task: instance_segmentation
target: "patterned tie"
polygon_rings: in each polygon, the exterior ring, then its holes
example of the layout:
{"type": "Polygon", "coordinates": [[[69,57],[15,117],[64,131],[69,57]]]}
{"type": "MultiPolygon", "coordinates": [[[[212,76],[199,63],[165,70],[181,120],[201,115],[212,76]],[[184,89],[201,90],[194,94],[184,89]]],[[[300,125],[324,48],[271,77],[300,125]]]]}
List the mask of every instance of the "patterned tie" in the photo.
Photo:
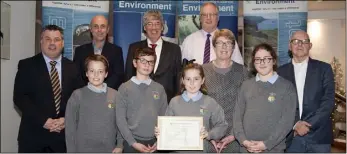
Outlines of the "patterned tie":
{"type": "Polygon", "coordinates": [[[204,57],[203,61],[204,65],[205,63],[209,63],[210,59],[210,39],[209,39],[211,35],[212,34],[207,34],[207,38],[205,44],[204,53],[204,57]]]}
{"type": "Polygon", "coordinates": [[[60,111],[61,94],[61,91],[59,77],[58,72],[55,66],[56,66],[57,62],[56,61],[52,61],[50,62],[51,68],[50,75],[52,86],[54,96],[54,100],[56,109],[56,114],[58,115],[60,111]]]}
{"type": "Polygon", "coordinates": [[[155,51],[155,49],[157,45],[158,44],[150,44],[153,50],[155,51]]]}

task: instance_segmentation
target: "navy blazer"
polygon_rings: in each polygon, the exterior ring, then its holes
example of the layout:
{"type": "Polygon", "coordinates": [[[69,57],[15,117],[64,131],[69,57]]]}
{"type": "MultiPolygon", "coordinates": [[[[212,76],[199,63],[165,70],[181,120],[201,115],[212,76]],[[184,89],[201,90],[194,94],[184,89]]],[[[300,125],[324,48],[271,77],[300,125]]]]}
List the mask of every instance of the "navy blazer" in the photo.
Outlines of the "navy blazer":
{"type": "MultiPolygon", "coordinates": [[[[333,140],[332,127],[332,121],[330,118],[332,112],[334,108],[334,102],[335,90],[334,77],[332,69],[330,64],[324,62],[309,58],[308,63],[306,76],[304,88],[303,101],[303,110],[301,118],[299,118],[299,105],[297,108],[297,112],[296,116],[295,123],[300,120],[308,122],[312,125],[308,134],[304,136],[305,140],[310,143],[321,144],[331,144],[333,140]]],[[[291,62],[280,67],[277,72],[281,76],[292,82],[296,88],[294,69],[293,65],[291,62]]],[[[288,137],[289,138],[293,138],[293,130],[288,137]]]]}

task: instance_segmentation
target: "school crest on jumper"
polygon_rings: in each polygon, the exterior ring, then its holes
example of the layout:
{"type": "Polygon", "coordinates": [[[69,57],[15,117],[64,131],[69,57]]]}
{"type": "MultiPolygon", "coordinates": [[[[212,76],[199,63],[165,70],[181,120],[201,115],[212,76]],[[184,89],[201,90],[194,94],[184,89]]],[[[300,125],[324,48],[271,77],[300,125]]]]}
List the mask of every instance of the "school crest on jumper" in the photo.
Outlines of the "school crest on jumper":
{"type": "Polygon", "coordinates": [[[159,99],[160,97],[159,96],[159,92],[155,91],[152,91],[153,97],[155,99],[159,99]]]}
{"type": "Polygon", "coordinates": [[[202,108],[200,108],[200,115],[204,115],[207,111],[206,109],[202,108]]]}
{"type": "Polygon", "coordinates": [[[108,105],[107,105],[109,109],[113,109],[115,106],[115,104],[111,102],[108,102],[108,105]]]}
{"type": "Polygon", "coordinates": [[[268,99],[269,102],[272,103],[276,100],[275,96],[277,95],[274,93],[270,93],[268,99]]]}

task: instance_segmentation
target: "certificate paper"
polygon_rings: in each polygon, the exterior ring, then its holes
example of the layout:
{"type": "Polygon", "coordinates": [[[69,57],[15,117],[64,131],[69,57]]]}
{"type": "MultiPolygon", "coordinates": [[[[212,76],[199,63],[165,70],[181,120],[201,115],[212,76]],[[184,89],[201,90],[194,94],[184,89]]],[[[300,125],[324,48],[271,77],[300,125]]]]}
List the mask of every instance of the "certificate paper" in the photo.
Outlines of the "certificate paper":
{"type": "Polygon", "coordinates": [[[158,127],[160,134],[158,137],[157,145],[157,149],[160,150],[203,150],[203,139],[200,138],[200,130],[203,126],[203,118],[201,117],[194,117],[174,116],[159,116],[158,119],[158,127]]]}

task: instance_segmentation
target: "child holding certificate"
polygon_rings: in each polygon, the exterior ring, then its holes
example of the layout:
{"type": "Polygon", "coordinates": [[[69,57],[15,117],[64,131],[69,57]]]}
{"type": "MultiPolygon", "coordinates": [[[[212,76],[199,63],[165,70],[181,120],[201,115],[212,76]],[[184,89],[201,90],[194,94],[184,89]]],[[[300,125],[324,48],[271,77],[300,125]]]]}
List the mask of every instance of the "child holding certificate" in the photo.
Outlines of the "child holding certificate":
{"type": "Polygon", "coordinates": [[[147,153],[155,151],[154,145],[156,141],[156,138],[153,131],[155,126],[157,125],[157,118],[164,115],[167,108],[167,97],[163,86],[156,82],[150,79],[149,75],[152,73],[156,60],[156,52],[152,49],[147,47],[145,48],[140,48],[136,50],[133,59],[133,64],[136,69],[136,76],[134,76],[128,81],[124,83],[118,88],[123,101],[117,102],[116,113],[117,124],[121,133],[125,140],[123,152],[128,153],[145,152],[147,153]]]}
{"type": "MultiPolygon", "coordinates": [[[[224,111],[218,103],[214,99],[209,96],[205,95],[207,91],[204,83],[205,79],[203,70],[201,65],[193,63],[189,64],[183,69],[181,81],[181,95],[173,98],[170,102],[165,115],[168,116],[186,116],[203,117],[203,127],[201,131],[201,137],[204,138],[204,151],[202,152],[207,152],[207,149],[212,149],[207,146],[213,146],[209,141],[216,140],[220,140],[226,133],[228,126],[224,116],[224,111]]],[[[155,128],[156,135],[159,135],[159,130],[155,128]]],[[[183,151],[186,152],[197,152],[195,151],[183,151]]],[[[177,152],[183,152],[182,150],[177,152]]]]}
{"type": "Polygon", "coordinates": [[[115,104],[118,100],[120,94],[115,90],[108,87],[104,80],[107,76],[108,72],[107,72],[109,64],[106,58],[101,55],[92,55],[87,58],[85,63],[86,71],[86,75],[89,81],[88,85],[82,88],[75,90],[68,101],[65,114],[65,129],[67,152],[70,153],[108,153],[112,152],[117,153],[122,151],[123,140],[121,134],[119,134],[115,120],[116,113],[115,112],[115,104]]]}

